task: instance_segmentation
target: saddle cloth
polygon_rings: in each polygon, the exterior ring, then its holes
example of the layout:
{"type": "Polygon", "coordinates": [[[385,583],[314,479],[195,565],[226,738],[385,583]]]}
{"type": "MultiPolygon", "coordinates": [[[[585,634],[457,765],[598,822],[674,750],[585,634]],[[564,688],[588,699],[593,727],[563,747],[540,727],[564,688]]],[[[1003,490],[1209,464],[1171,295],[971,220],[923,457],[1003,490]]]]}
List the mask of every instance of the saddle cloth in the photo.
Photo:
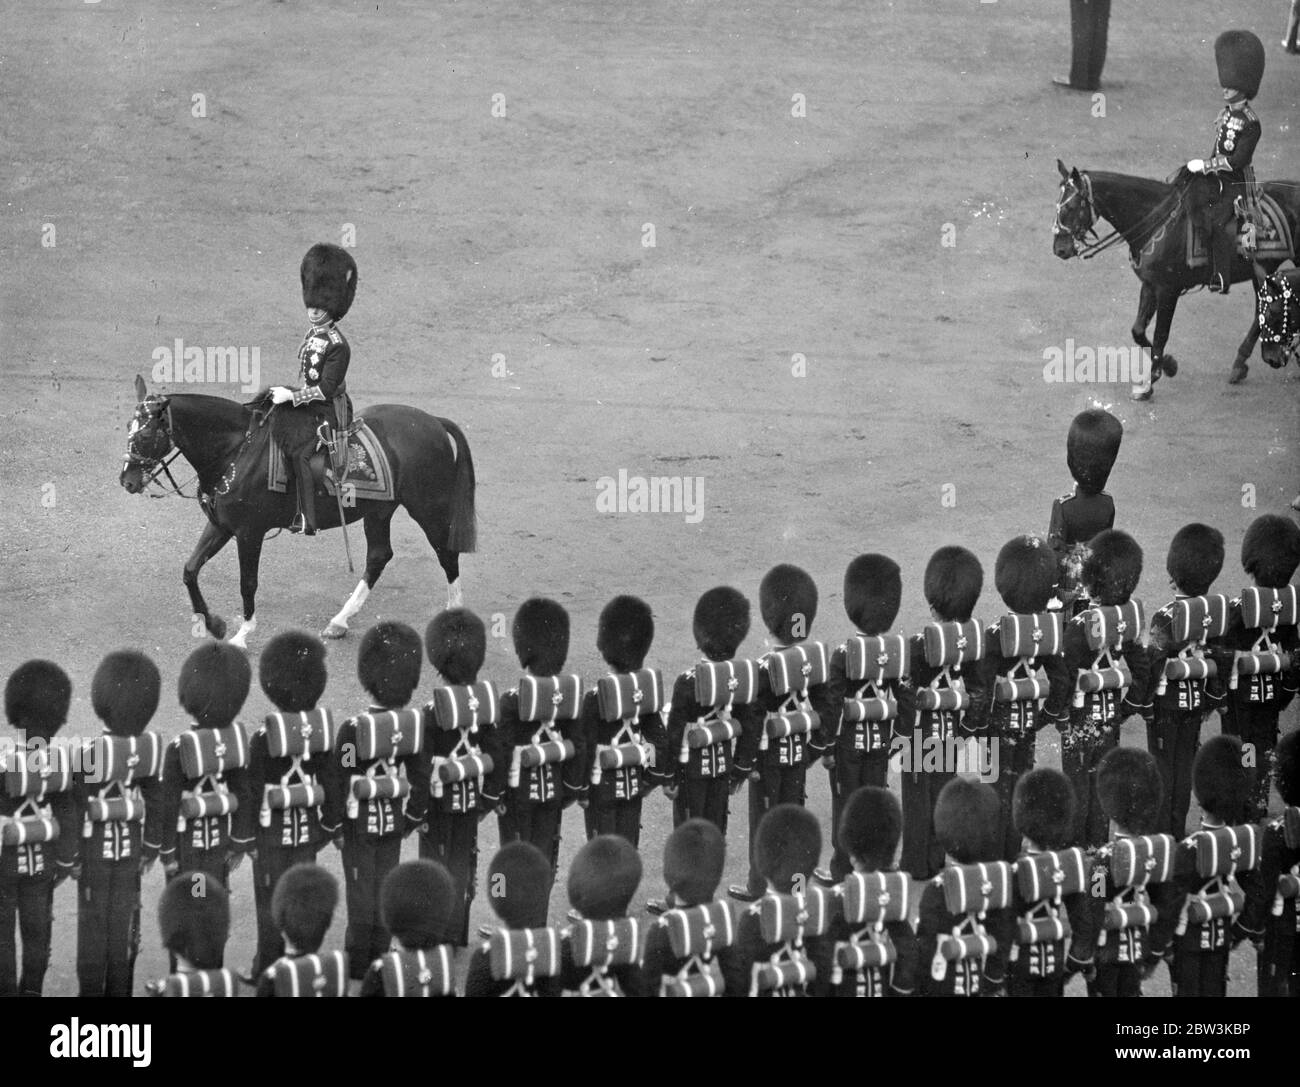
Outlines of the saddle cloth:
{"type": "MultiPolygon", "coordinates": [[[[1261,221],[1255,224],[1256,248],[1252,254],[1246,251],[1241,240],[1247,229],[1244,223],[1239,225],[1237,252],[1246,260],[1286,259],[1294,254],[1293,241],[1287,220],[1282,210],[1270,195],[1261,192],[1259,199],[1261,221]]],[[[1194,224],[1194,216],[1188,216],[1186,226],[1186,249],[1189,267],[1197,268],[1207,266],[1210,260],[1206,235],[1194,224]]]]}
{"type": "MultiPolygon", "coordinates": [[[[395,501],[393,474],[387,455],[374,433],[363,419],[355,419],[348,435],[348,465],[344,481],[353,498],[380,501],[395,501]]],[[[268,486],[271,491],[284,494],[291,486],[289,469],[281,445],[273,437],[268,444],[268,486]]],[[[333,469],[327,464],[324,473],[324,488],[329,495],[335,495],[337,490],[333,469]]]]}

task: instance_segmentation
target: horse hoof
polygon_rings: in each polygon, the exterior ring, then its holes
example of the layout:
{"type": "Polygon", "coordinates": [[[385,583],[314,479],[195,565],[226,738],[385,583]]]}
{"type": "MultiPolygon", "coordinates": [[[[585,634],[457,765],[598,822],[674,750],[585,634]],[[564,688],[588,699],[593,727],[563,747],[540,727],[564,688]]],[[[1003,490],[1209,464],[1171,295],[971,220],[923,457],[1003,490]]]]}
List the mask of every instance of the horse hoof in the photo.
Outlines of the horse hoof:
{"type": "Polygon", "coordinates": [[[1178,369],[1178,365],[1177,361],[1172,355],[1166,354],[1160,359],[1160,368],[1165,375],[1171,377],[1176,376],[1178,369]]]}
{"type": "Polygon", "coordinates": [[[1130,394],[1130,399],[1136,401],[1150,401],[1153,395],[1153,387],[1151,383],[1147,383],[1143,385],[1136,385],[1132,386],[1130,394]]]}
{"type": "Polygon", "coordinates": [[[332,622],[320,632],[320,636],[324,639],[336,640],[344,638],[348,631],[347,627],[332,622]]]}
{"type": "Polygon", "coordinates": [[[1246,379],[1248,372],[1248,367],[1245,363],[1235,362],[1230,372],[1228,379],[1228,383],[1234,385],[1242,383],[1246,379]]]}
{"type": "Polygon", "coordinates": [[[224,639],[227,629],[227,624],[220,616],[209,616],[206,622],[206,626],[210,635],[219,640],[224,639]]]}

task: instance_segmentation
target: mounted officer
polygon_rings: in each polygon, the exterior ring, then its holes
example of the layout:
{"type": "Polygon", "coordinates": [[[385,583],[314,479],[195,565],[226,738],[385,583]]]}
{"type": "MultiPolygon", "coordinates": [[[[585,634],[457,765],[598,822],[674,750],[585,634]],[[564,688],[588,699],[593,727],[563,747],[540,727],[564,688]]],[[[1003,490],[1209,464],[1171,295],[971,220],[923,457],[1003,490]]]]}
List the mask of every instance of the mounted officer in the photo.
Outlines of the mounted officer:
{"type": "Polygon", "coordinates": [[[1185,167],[1192,175],[1188,191],[1192,209],[1208,239],[1211,262],[1210,290],[1227,295],[1236,247],[1237,224],[1233,198],[1247,193],[1255,184],[1252,158],[1263,129],[1249,102],[1258,92],[1265,64],[1264,48],[1259,38],[1248,30],[1230,30],[1220,35],[1215,41],[1215,57],[1225,106],[1216,120],[1214,149],[1210,159],[1191,159],[1185,167]]]}
{"type": "Polygon", "coordinates": [[[351,416],[351,403],[346,391],[345,378],[350,359],[350,346],[337,326],[352,305],[357,282],[357,267],[351,255],[339,246],[319,242],[304,256],[300,271],[304,302],[310,324],[298,353],[300,388],[272,387],[271,394],[274,404],[291,406],[275,414],[275,432],[296,475],[299,511],[289,530],[313,536],[317,531],[314,485],[309,461],[317,447],[321,424],[344,431],[351,416]]]}

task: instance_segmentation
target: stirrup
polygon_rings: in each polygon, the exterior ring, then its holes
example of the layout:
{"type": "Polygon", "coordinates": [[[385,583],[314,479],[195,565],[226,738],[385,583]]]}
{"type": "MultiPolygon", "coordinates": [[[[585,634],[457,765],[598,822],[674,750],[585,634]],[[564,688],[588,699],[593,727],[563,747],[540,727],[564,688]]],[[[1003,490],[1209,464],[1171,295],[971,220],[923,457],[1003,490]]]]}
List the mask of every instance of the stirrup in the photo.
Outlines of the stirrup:
{"type": "Polygon", "coordinates": [[[302,512],[298,512],[293,519],[288,527],[288,531],[292,534],[301,534],[307,536],[313,536],[317,534],[317,530],[313,527],[308,526],[306,522],[305,516],[302,512]]]}

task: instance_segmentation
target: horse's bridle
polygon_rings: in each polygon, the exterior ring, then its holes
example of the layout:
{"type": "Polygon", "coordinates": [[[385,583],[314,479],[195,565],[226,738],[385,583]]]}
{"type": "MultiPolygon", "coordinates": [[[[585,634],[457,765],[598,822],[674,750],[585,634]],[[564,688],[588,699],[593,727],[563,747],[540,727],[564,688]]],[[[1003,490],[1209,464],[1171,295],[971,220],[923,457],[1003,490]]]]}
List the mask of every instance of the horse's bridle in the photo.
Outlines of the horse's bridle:
{"type": "Polygon", "coordinates": [[[1290,278],[1279,273],[1265,278],[1259,289],[1258,300],[1259,335],[1264,343],[1291,348],[1294,341],[1300,341],[1300,294],[1292,286],[1290,278]],[[1281,327],[1275,331],[1266,324],[1265,315],[1269,307],[1281,301],[1282,311],[1281,327]],[[1293,310],[1299,316],[1293,327],[1292,318],[1293,310]],[[1270,286],[1276,282],[1279,286],[1276,291],[1270,286]]]}
{"type": "Polygon", "coordinates": [[[166,397],[153,393],[140,403],[129,427],[123,470],[133,465],[142,469],[141,491],[151,498],[179,497],[197,499],[198,495],[187,495],[176,481],[169,467],[181,454],[175,446],[171,431],[171,407],[166,397]],[[142,416],[152,420],[151,425],[155,432],[150,441],[155,444],[160,435],[167,442],[167,451],[158,457],[147,456],[135,450],[136,437],[144,427],[141,421],[142,416]],[[160,474],[165,476],[172,490],[166,491],[159,479],[160,474]],[[148,486],[157,483],[160,489],[156,494],[147,491],[148,486]]]}
{"type": "Polygon", "coordinates": [[[1066,234],[1075,246],[1075,254],[1086,258],[1096,251],[1098,243],[1094,243],[1090,246],[1082,244],[1082,239],[1089,235],[1096,238],[1095,224],[1098,219],[1093,196],[1091,178],[1085,173],[1079,174],[1083,186],[1075,187],[1072,178],[1063,178],[1061,199],[1056,202],[1053,226],[1053,235],[1066,234]],[[1076,195],[1082,195],[1087,215],[1087,221],[1077,231],[1067,230],[1061,221],[1061,213],[1064,207],[1071,202],[1076,195]]]}

